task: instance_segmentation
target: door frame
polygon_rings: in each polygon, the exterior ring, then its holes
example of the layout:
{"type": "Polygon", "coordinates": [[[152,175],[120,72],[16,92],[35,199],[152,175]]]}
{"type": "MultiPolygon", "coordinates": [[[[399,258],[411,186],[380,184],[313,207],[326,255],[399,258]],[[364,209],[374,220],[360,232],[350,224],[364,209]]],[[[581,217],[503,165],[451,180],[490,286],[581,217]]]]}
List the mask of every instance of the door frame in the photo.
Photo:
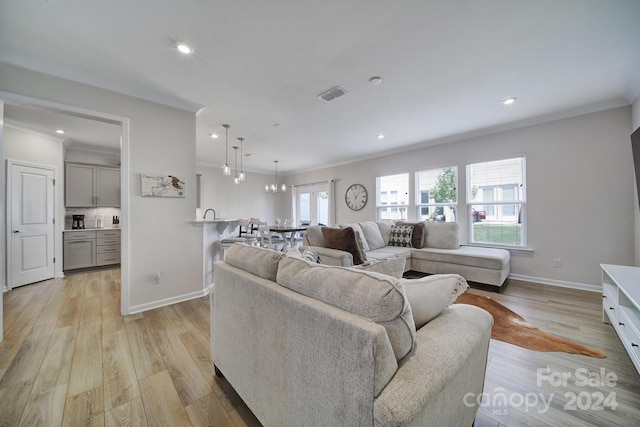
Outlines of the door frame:
{"type": "Polygon", "coordinates": [[[12,235],[11,229],[12,227],[12,207],[10,203],[12,199],[12,168],[15,166],[21,166],[46,170],[53,172],[54,181],[53,192],[53,207],[54,223],[52,224],[53,230],[53,237],[54,257],[55,259],[53,277],[57,275],[57,263],[62,261],[61,254],[58,254],[56,250],[58,239],[56,235],[56,228],[55,223],[57,206],[55,201],[59,195],[57,182],[58,178],[58,167],[39,164],[10,159],[6,159],[6,181],[5,185],[6,193],[6,204],[5,208],[6,228],[5,236],[6,260],[6,287],[8,291],[14,288],[12,281],[12,270],[13,252],[11,243],[12,235]]]}
{"type": "MultiPolygon", "coordinates": [[[[129,222],[131,217],[130,212],[130,122],[129,118],[79,107],[58,103],[36,98],[0,91],[0,108],[7,104],[14,104],[32,106],[49,109],[64,114],[73,115],[90,119],[121,125],[121,148],[120,152],[121,160],[121,240],[121,315],[129,315],[130,277],[130,233],[129,222]]],[[[6,240],[2,235],[6,227],[0,227],[0,237],[2,241],[6,240]]],[[[0,149],[3,145],[3,134],[0,129],[0,149]]],[[[4,125],[4,108],[0,112],[2,112],[0,124],[4,125]]],[[[2,281],[6,276],[6,272],[2,271],[2,281]]]]}

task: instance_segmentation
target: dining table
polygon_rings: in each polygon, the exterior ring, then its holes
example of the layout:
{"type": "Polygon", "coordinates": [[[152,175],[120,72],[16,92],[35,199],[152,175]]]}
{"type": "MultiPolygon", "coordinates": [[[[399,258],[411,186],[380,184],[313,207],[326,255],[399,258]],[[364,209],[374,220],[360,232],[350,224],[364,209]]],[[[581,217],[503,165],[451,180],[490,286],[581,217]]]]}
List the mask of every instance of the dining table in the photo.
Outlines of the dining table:
{"type": "MultiPolygon", "coordinates": [[[[294,247],[294,242],[295,236],[297,232],[306,231],[308,226],[283,225],[282,225],[269,225],[269,231],[273,233],[277,233],[282,235],[283,239],[284,240],[289,242],[289,247],[292,248],[294,247]]],[[[285,248],[283,245],[283,251],[285,248]]]]}

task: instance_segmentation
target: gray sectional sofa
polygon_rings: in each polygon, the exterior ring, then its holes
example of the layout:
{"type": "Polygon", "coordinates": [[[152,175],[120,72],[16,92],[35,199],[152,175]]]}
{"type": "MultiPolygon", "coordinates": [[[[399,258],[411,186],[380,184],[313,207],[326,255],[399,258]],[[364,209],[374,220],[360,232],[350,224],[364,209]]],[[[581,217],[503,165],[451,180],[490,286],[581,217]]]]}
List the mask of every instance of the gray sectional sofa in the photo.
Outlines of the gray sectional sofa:
{"type": "MultiPolygon", "coordinates": [[[[406,257],[406,269],[432,274],[459,274],[469,281],[495,286],[498,290],[505,282],[510,272],[510,252],[503,249],[459,245],[459,229],[457,223],[445,222],[429,222],[413,223],[417,233],[417,228],[422,229],[421,237],[413,240],[413,247],[389,246],[392,223],[384,221],[367,221],[358,223],[340,225],[341,228],[352,227],[356,233],[362,237],[361,242],[367,261],[386,259],[396,257],[406,257]]],[[[343,250],[327,247],[321,227],[313,226],[308,228],[303,240],[303,245],[312,249],[320,255],[322,262],[329,265],[353,266],[353,254],[343,250]]]]}
{"type": "Polygon", "coordinates": [[[214,286],[211,295],[211,352],[217,373],[224,376],[264,426],[472,426],[478,408],[476,399],[482,394],[493,317],[485,311],[471,305],[457,304],[439,310],[437,316],[416,330],[405,288],[422,284],[360,269],[320,265],[264,248],[234,244],[227,253],[225,260],[214,264],[214,286]]]}

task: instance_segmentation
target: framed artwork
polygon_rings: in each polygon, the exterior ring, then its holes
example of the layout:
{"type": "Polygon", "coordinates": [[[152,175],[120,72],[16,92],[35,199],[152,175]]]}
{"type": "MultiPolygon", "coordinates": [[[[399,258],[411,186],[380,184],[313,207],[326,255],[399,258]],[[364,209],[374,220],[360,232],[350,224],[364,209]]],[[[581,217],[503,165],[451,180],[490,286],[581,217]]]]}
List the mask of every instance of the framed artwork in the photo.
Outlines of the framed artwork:
{"type": "Polygon", "coordinates": [[[147,173],[141,173],[141,195],[144,197],[172,197],[185,198],[185,181],[174,175],[147,173]]]}

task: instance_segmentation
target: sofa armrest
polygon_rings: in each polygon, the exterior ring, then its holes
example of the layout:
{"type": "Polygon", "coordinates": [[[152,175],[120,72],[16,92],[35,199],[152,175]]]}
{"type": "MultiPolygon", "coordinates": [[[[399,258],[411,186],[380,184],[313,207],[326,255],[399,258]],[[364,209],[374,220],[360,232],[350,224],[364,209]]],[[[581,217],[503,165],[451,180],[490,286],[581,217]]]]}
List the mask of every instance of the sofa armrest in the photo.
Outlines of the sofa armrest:
{"type": "Polygon", "coordinates": [[[472,425],[478,408],[477,399],[483,389],[493,317],[486,311],[470,305],[455,304],[417,331],[415,348],[400,362],[398,371],[376,400],[374,414],[376,426],[417,426],[472,425]]]}
{"type": "Polygon", "coordinates": [[[348,252],[340,250],[317,246],[302,246],[300,250],[309,249],[315,251],[320,257],[322,264],[328,265],[349,267],[354,265],[353,262],[353,255],[348,252]]]}

